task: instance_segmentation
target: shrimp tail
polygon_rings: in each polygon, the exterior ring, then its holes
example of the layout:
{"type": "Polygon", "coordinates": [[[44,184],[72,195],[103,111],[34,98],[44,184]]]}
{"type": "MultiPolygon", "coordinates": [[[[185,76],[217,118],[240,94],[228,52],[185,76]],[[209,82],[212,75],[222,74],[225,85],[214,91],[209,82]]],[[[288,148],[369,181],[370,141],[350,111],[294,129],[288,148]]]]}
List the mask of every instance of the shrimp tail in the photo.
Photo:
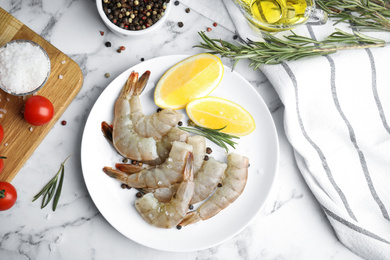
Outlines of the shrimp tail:
{"type": "Polygon", "coordinates": [[[193,163],[194,157],[192,152],[188,152],[187,158],[183,174],[183,181],[190,181],[192,182],[194,178],[193,173],[193,163]]]}
{"type": "Polygon", "coordinates": [[[112,126],[110,126],[107,122],[103,121],[101,124],[101,129],[105,138],[112,144],[113,140],[112,134],[113,130],[112,126]]]}
{"type": "Polygon", "coordinates": [[[191,211],[193,212],[188,212],[184,218],[179,224],[181,226],[186,226],[203,220],[200,216],[198,212],[196,211],[191,211]]]}
{"type": "Polygon", "coordinates": [[[134,94],[136,95],[140,95],[142,93],[146,86],[150,77],[151,72],[148,70],[149,71],[145,71],[139,79],[135,87],[134,94]]]}
{"type": "Polygon", "coordinates": [[[120,96],[121,98],[126,99],[130,99],[134,92],[135,91],[138,80],[139,74],[136,72],[132,71],[129,77],[121,91],[120,96]]]}
{"type": "Polygon", "coordinates": [[[122,183],[127,184],[128,176],[126,173],[116,169],[109,167],[104,167],[103,170],[104,174],[105,173],[112,178],[116,179],[122,183]]]}
{"type": "Polygon", "coordinates": [[[115,166],[118,170],[123,172],[129,174],[137,173],[147,168],[148,168],[148,166],[144,164],[142,166],[137,164],[132,164],[120,163],[116,163],[115,166]]]}

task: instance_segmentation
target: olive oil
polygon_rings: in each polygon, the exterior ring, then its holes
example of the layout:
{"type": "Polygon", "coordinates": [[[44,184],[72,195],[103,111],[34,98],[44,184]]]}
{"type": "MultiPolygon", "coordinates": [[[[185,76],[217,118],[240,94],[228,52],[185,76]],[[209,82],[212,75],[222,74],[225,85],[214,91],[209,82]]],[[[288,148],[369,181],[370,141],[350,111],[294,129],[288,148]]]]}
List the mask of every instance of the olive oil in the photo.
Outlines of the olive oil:
{"type": "Polygon", "coordinates": [[[308,18],[309,14],[308,10],[313,6],[312,0],[236,0],[244,10],[245,14],[250,22],[261,29],[264,29],[270,31],[277,31],[285,29],[289,29],[295,25],[304,23],[308,18]]]}

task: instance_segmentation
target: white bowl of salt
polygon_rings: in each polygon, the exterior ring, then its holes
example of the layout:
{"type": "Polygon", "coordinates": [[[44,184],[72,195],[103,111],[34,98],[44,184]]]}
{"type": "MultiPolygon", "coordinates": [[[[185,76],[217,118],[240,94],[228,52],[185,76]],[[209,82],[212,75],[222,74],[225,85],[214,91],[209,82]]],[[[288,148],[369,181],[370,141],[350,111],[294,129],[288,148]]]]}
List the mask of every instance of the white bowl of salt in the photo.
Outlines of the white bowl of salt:
{"type": "Polygon", "coordinates": [[[11,95],[22,96],[32,94],[36,92],[43,87],[49,77],[51,68],[50,59],[46,51],[37,43],[27,40],[14,40],[9,42],[0,48],[0,88],[11,95]]]}

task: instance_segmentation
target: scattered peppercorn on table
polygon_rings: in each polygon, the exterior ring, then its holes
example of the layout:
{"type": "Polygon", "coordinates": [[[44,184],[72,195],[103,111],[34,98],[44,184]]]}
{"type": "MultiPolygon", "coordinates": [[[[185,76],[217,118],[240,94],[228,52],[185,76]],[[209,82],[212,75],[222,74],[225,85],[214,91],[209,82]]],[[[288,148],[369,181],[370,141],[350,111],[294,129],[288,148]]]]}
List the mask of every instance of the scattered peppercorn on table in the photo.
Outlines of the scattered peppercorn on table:
{"type": "MultiPolygon", "coordinates": [[[[246,61],[240,62],[233,70],[253,86],[253,91],[262,97],[274,120],[279,141],[280,157],[277,174],[267,200],[257,215],[252,217],[251,223],[234,236],[226,235],[231,228],[236,228],[249,213],[245,212],[216,231],[203,232],[201,240],[205,241],[225,234],[225,241],[198,250],[185,252],[168,252],[147,247],[133,241],[112,226],[117,225],[129,226],[135,220],[119,215],[108,219],[100,212],[105,210],[97,207],[94,200],[100,200],[113,205],[123,200],[120,209],[133,208],[132,201],[136,190],[123,187],[117,182],[118,197],[105,188],[100,189],[98,198],[90,196],[82,171],[82,160],[89,156],[99,166],[99,161],[93,154],[104,153],[112,148],[100,131],[100,121],[96,128],[96,135],[105,141],[105,146],[100,145],[99,139],[90,144],[91,154],[81,158],[81,146],[85,126],[94,105],[105,90],[112,91],[109,87],[123,72],[134,66],[146,70],[145,64],[155,58],[166,61],[164,57],[176,54],[189,56],[204,52],[204,50],[192,47],[200,43],[199,31],[203,31],[210,37],[234,42],[235,29],[221,0],[202,0],[160,1],[169,4],[171,9],[169,15],[160,28],[141,38],[121,38],[109,30],[100,18],[94,1],[0,1],[0,46],[13,39],[27,38],[39,43],[49,54],[52,66],[49,80],[38,93],[49,98],[53,103],[56,113],[52,121],[41,127],[32,127],[25,122],[22,113],[24,98],[12,97],[0,92],[0,123],[4,129],[4,139],[0,146],[0,155],[8,156],[4,161],[5,166],[0,178],[10,181],[18,193],[16,204],[6,211],[0,211],[0,259],[157,259],[161,260],[204,259],[337,259],[359,259],[338,242],[321,209],[316,202],[297,169],[292,149],[285,136],[283,128],[283,107],[273,88],[260,71],[249,68],[246,61]],[[58,203],[54,212],[51,205],[41,209],[41,197],[31,202],[47,183],[61,182],[61,177],[54,181],[53,176],[61,176],[64,172],[60,198],[53,194],[53,199],[58,203]],[[218,10],[219,16],[213,16],[211,10],[218,10]]],[[[270,157],[251,158],[256,148],[264,144],[254,143],[247,154],[254,163],[249,168],[249,176],[263,177],[270,174],[263,169],[254,170],[256,165],[255,161],[262,162],[270,157]]],[[[169,230],[169,236],[190,233],[185,240],[194,245],[199,242],[190,239],[204,223],[197,223],[192,226],[169,230]]],[[[142,230],[148,239],[167,238],[167,231],[150,227],[142,230]]],[[[237,207],[242,203],[255,204],[256,200],[244,201],[245,195],[235,201],[221,216],[237,214],[237,207]]],[[[110,187],[116,181],[106,175],[99,169],[94,173],[97,183],[102,177],[110,187]]],[[[265,191],[252,184],[255,188],[244,192],[255,191],[259,198],[265,196],[265,191]]],[[[113,112],[113,101],[101,105],[106,111],[113,112]]],[[[111,1],[121,5],[135,4],[135,0],[111,1]]],[[[219,218],[208,219],[211,226],[220,226],[219,218]]],[[[147,22],[149,18],[153,20],[153,6],[149,15],[137,19],[147,22]]],[[[144,95],[153,101],[153,91],[146,89],[144,95]]],[[[222,63],[229,68],[233,65],[230,60],[222,59],[222,63]]],[[[147,10],[149,1],[137,0],[147,10]]],[[[208,156],[214,156],[219,150],[213,147],[208,156]]],[[[143,108],[155,105],[141,100],[143,108]]],[[[266,129],[262,124],[256,123],[256,129],[266,129]]],[[[154,64],[155,67],[165,68],[166,64],[154,64]]],[[[154,87],[158,81],[153,80],[148,83],[154,87]]],[[[135,20],[124,11],[125,18],[135,20]]],[[[250,140],[250,134],[239,139],[250,140]]],[[[225,74],[233,73],[228,69],[225,74]]]]}
{"type": "Polygon", "coordinates": [[[23,119],[22,113],[25,100],[31,95],[23,97],[9,94],[1,90],[0,95],[2,114],[1,112],[0,124],[4,126],[5,130],[4,138],[1,144],[1,154],[7,157],[3,171],[0,174],[0,181],[11,181],[27,161],[31,155],[55,124],[76,96],[81,88],[83,81],[83,75],[77,63],[41,37],[27,26],[0,7],[0,47],[12,40],[21,39],[34,41],[43,47],[47,52],[51,62],[51,73],[45,85],[37,93],[51,100],[54,106],[54,114],[52,120],[46,125],[37,127],[31,125],[23,119]]]}

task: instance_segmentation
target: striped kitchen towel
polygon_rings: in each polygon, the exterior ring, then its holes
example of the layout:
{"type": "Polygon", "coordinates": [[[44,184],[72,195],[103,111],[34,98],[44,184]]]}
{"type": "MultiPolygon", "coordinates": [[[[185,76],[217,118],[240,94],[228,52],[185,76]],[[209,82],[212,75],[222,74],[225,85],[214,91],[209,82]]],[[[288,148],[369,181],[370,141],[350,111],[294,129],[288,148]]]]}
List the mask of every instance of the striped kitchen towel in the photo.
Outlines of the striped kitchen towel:
{"type": "MultiPolygon", "coordinates": [[[[285,107],[284,118],[284,125],[287,137],[293,148],[297,164],[306,182],[320,204],[334,229],[339,240],[354,253],[366,259],[390,259],[390,46],[379,48],[344,51],[329,55],[261,67],[262,72],[266,75],[278,94],[285,107]]],[[[332,23],[322,26],[302,26],[296,30],[299,34],[320,40],[334,31],[332,23]]],[[[237,8],[233,5],[231,0],[223,0],[241,37],[248,38],[248,28],[237,8]]],[[[389,38],[390,33],[381,35],[389,38]]],[[[340,29],[351,30],[347,27],[340,29]]]]}

